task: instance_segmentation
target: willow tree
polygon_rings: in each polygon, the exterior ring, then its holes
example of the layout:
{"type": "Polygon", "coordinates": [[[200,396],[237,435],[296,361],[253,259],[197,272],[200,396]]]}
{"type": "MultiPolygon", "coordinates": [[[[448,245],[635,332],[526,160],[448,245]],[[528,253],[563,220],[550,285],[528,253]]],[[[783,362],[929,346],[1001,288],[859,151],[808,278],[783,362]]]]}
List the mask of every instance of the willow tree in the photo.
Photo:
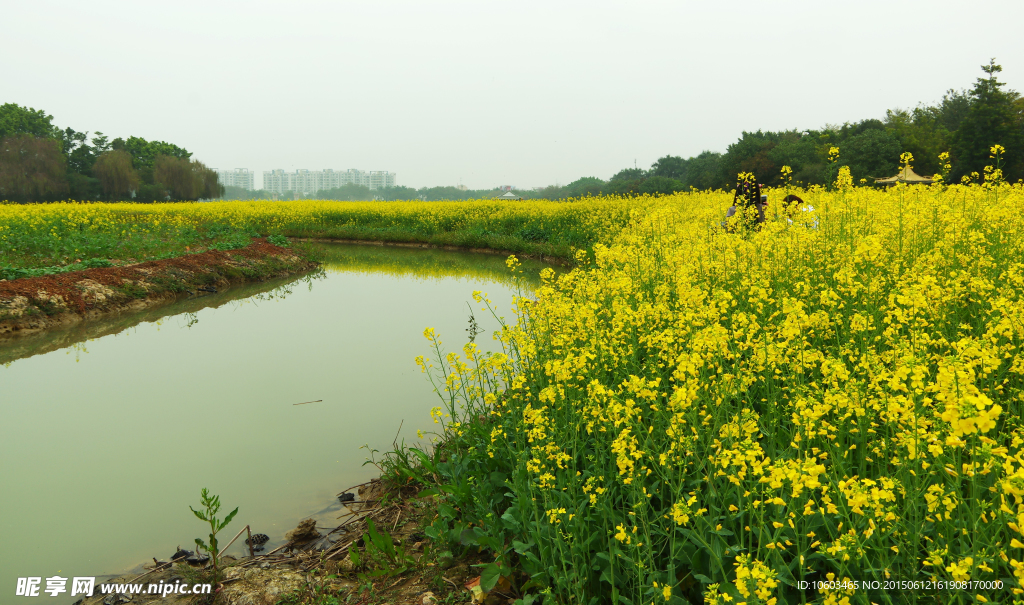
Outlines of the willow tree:
{"type": "Polygon", "coordinates": [[[140,180],[137,171],[133,168],[131,156],[127,152],[116,150],[111,150],[100,155],[96,160],[92,169],[94,176],[98,179],[105,194],[110,200],[127,199],[138,189],[140,180]]]}
{"type": "Polygon", "coordinates": [[[20,134],[0,139],[0,201],[5,200],[21,202],[53,200],[58,199],[66,194],[68,190],[66,175],[65,159],[58,141],[54,139],[40,138],[27,134],[20,134]]]}

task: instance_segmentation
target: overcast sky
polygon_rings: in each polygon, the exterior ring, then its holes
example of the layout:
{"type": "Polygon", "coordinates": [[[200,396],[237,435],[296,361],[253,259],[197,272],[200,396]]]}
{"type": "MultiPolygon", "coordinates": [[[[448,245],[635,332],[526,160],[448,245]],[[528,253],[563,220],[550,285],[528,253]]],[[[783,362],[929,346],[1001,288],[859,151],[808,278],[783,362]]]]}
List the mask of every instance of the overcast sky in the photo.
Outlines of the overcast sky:
{"type": "Polygon", "coordinates": [[[246,167],[257,172],[278,168],[388,170],[397,173],[397,184],[416,187],[463,183],[471,188],[565,184],[582,176],[608,177],[626,166],[648,167],[665,154],[692,156],[704,150],[724,151],[744,130],[806,128],[884,116],[885,109],[937,102],[946,89],[971,87],[990,57],[997,57],[1009,87],[1024,92],[1024,45],[1018,31],[1024,16],[1024,1],[739,2],[554,2],[298,1],[286,2],[60,2],[5,2],[3,56],[0,62],[0,100],[46,110],[60,127],[163,140],[183,146],[212,168],[246,167]]]}

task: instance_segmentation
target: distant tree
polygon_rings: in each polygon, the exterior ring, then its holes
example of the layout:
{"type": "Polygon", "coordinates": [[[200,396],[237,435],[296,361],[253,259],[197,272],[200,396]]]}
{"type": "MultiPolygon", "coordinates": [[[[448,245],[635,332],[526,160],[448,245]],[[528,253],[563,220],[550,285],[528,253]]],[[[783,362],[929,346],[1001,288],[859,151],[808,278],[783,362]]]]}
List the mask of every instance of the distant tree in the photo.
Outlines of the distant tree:
{"type": "Polygon", "coordinates": [[[875,119],[866,119],[859,122],[848,122],[833,130],[837,136],[836,140],[840,143],[853,136],[859,135],[871,130],[885,130],[885,125],[881,120],[875,119]]]}
{"type": "Polygon", "coordinates": [[[884,130],[876,129],[870,129],[850,137],[841,144],[841,163],[849,166],[854,182],[858,182],[862,178],[893,176],[898,168],[900,155],[903,150],[897,139],[884,130]]]}
{"type": "Polygon", "coordinates": [[[414,199],[421,198],[429,201],[442,200],[456,200],[469,199],[472,195],[471,191],[460,189],[454,186],[439,186],[427,188],[425,187],[414,192],[414,197],[393,198],[396,199],[414,199]]]}
{"type": "Polygon", "coordinates": [[[649,173],[650,175],[664,177],[681,181],[685,181],[687,174],[687,160],[681,157],[677,156],[666,155],[658,160],[653,164],[649,173]]]}
{"type": "MultiPolygon", "coordinates": [[[[901,109],[887,110],[885,120],[886,130],[898,143],[902,152],[911,152],[915,160],[913,164],[914,170],[920,174],[929,176],[940,171],[938,155],[949,149],[949,133],[942,125],[935,108],[919,107],[910,111],[901,109]]],[[[847,144],[840,143],[843,157],[849,157],[846,151],[847,144]]]]}
{"type": "Polygon", "coordinates": [[[54,138],[40,138],[27,134],[18,134],[0,139],[0,199],[20,202],[57,200],[68,192],[64,157],[61,151],[60,142],[54,138]]]}
{"type": "Polygon", "coordinates": [[[1024,132],[1015,103],[1021,96],[1014,91],[1002,91],[1005,84],[997,80],[996,75],[1003,69],[992,59],[988,65],[981,67],[988,77],[978,79],[970,93],[972,102],[959,128],[954,135],[951,153],[953,164],[952,177],[956,179],[971,172],[982,172],[984,167],[992,163],[989,150],[995,144],[1001,144],[1006,150],[1004,175],[1009,180],[1014,181],[1023,176],[1024,152],[1024,132]]]}
{"type": "MultiPolygon", "coordinates": [[[[373,198],[387,201],[408,200],[413,200],[418,199],[419,195],[416,189],[403,186],[381,188],[376,190],[371,190],[371,194],[373,198]]],[[[454,187],[450,189],[456,189],[454,187]]]]}
{"type": "Polygon", "coordinates": [[[621,170],[610,178],[609,182],[618,181],[625,181],[630,182],[642,180],[647,177],[647,173],[645,170],[637,168],[628,168],[621,170]]]}
{"type": "Polygon", "coordinates": [[[114,201],[130,199],[132,194],[139,188],[140,180],[137,171],[133,168],[130,155],[123,151],[111,150],[100,155],[95,161],[92,167],[92,171],[98,181],[107,199],[114,201]]]}
{"type": "Polygon", "coordinates": [[[154,184],[158,183],[165,187],[171,199],[181,201],[194,200],[198,199],[203,187],[202,179],[197,177],[190,162],[184,158],[162,155],[157,155],[154,161],[153,176],[154,184]]]}
{"type": "Polygon", "coordinates": [[[242,187],[232,186],[224,186],[224,191],[219,199],[232,200],[268,199],[263,196],[267,193],[263,190],[255,191],[248,190],[242,187]]]}
{"type": "Polygon", "coordinates": [[[93,201],[102,199],[103,195],[102,185],[99,179],[94,177],[88,176],[78,173],[71,173],[67,175],[69,187],[69,198],[78,201],[93,201]]]}
{"type": "MultiPolygon", "coordinates": [[[[828,152],[823,147],[820,137],[817,132],[809,131],[802,132],[790,131],[783,134],[779,142],[768,154],[769,158],[777,167],[788,166],[793,170],[792,177],[795,182],[806,184],[821,183],[825,164],[824,154],[828,152]]],[[[763,183],[767,185],[780,185],[781,174],[777,173],[763,183]]]]}
{"type": "Polygon", "coordinates": [[[218,173],[201,162],[193,159],[191,166],[194,175],[197,180],[197,188],[194,192],[198,199],[218,199],[222,197],[225,191],[224,186],[220,184],[218,173]]]}
{"type": "Polygon", "coordinates": [[[661,176],[650,176],[641,183],[638,189],[639,193],[648,194],[670,194],[684,189],[683,183],[675,179],[661,176]]]}
{"type": "Polygon", "coordinates": [[[634,195],[638,193],[641,185],[648,177],[649,173],[643,169],[633,167],[621,170],[611,177],[608,182],[601,187],[601,193],[607,195],[634,195]]]}
{"type": "Polygon", "coordinates": [[[371,190],[366,186],[350,183],[340,187],[318,192],[316,197],[320,199],[350,201],[362,201],[371,200],[373,197],[371,190]]]}
{"type": "Polygon", "coordinates": [[[142,138],[133,136],[125,140],[118,138],[110,142],[113,149],[125,151],[130,154],[136,169],[151,168],[155,169],[157,158],[163,156],[179,159],[189,160],[193,154],[178,146],[162,141],[148,141],[142,138]]]}
{"type": "Polygon", "coordinates": [[[106,135],[99,131],[96,132],[92,139],[92,146],[97,154],[100,154],[109,150],[110,150],[111,146],[106,135]]]}
{"type": "Polygon", "coordinates": [[[580,198],[580,197],[600,195],[605,185],[604,181],[595,177],[583,177],[566,185],[562,190],[563,197],[580,198]]]}
{"type": "Polygon", "coordinates": [[[21,106],[11,103],[0,105],[0,139],[21,134],[28,135],[42,139],[61,139],[60,130],[52,124],[53,117],[43,111],[21,106]]]}
{"type": "Polygon", "coordinates": [[[168,189],[159,183],[146,183],[144,182],[140,184],[135,196],[135,201],[141,203],[166,202],[169,198],[168,189]]]}
{"type": "Polygon", "coordinates": [[[970,93],[966,90],[957,91],[953,89],[949,89],[944,95],[938,106],[933,108],[928,108],[933,112],[939,123],[949,134],[957,131],[970,110],[971,102],[971,98],[970,93]]]}
{"type": "Polygon", "coordinates": [[[607,195],[634,195],[639,193],[642,185],[648,177],[642,177],[630,180],[623,178],[613,178],[601,188],[601,193],[607,195]]]}
{"type": "Polygon", "coordinates": [[[727,186],[723,171],[722,160],[722,154],[715,152],[705,151],[697,156],[690,158],[687,165],[688,169],[684,187],[700,190],[721,188],[727,186]]]}
{"type": "Polygon", "coordinates": [[[776,177],[781,166],[771,159],[770,153],[780,142],[780,134],[773,132],[743,132],[740,139],[728,147],[726,153],[722,159],[722,166],[726,174],[734,178],[737,173],[744,172],[753,173],[759,182],[767,183],[776,177]]]}
{"type": "Polygon", "coordinates": [[[543,188],[538,191],[538,199],[544,199],[554,200],[564,198],[566,196],[562,193],[564,188],[558,185],[550,185],[543,188]]]}
{"type": "Polygon", "coordinates": [[[69,127],[61,131],[62,144],[63,150],[66,160],[66,165],[70,173],[88,174],[91,170],[92,163],[95,159],[87,142],[88,132],[78,132],[69,127]]]}

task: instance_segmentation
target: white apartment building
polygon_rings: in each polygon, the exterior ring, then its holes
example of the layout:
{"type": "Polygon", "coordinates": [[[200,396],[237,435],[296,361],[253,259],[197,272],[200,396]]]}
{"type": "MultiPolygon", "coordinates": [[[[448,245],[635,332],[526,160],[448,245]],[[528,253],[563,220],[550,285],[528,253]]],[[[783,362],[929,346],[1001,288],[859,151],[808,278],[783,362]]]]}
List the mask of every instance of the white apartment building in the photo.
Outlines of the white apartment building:
{"type": "Polygon", "coordinates": [[[319,171],[313,171],[302,169],[290,173],[280,169],[263,172],[263,189],[269,192],[280,194],[289,191],[300,194],[309,194],[353,184],[365,186],[372,190],[395,186],[396,180],[396,175],[387,171],[366,171],[351,169],[343,171],[330,169],[319,171]]]}
{"type": "Polygon", "coordinates": [[[255,173],[245,168],[237,168],[232,170],[224,169],[216,169],[219,179],[220,185],[239,187],[251,191],[255,189],[254,177],[255,173]]]}

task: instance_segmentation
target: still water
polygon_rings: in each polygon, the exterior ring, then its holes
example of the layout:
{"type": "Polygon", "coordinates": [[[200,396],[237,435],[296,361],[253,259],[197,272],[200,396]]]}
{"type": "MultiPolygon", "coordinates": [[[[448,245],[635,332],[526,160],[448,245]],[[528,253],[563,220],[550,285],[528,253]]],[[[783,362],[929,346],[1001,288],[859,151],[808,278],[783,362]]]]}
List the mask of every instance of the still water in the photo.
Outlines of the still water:
{"type": "MultiPolygon", "coordinates": [[[[395,438],[417,442],[416,430],[433,428],[428,410],[440,402],[413,359],[430,351],[422,333],[428,325],[439,331],[446,345],[457,350],[466,340],[472,290],[485,290],[511,322],[510,302],[516,289],[501,256],[428,250],[336,244],[322,246],[327,257],[323,274],[242,287],[202,298],[181,301],[157,310],[94,321],[70,329],[0,342],[0,596],[0,602],[11,602],[17,576],[98,576],[126,571],[154,558],[166,560],[178,545],[189,549],[207,531],[187,507],[198,507],[202,487],[221,496],[222,515],[237,506],[240,513],[224,531],[226,540],[246,524],[277,542],[304,517],[316,517],[320,526],[334,527],[341,510],[334,495],[375,475],[363,446],[386,451],[395,438]]],[[[485,333],[476,338],[482,349],[497,348],[490,336],[499,323],[474,304],[473,313],[485,333]]],[[[528,290],[544,265],[524,262],[528,290]]],[[[240,539],[230,552],[241,554],[240,539]]]]}

